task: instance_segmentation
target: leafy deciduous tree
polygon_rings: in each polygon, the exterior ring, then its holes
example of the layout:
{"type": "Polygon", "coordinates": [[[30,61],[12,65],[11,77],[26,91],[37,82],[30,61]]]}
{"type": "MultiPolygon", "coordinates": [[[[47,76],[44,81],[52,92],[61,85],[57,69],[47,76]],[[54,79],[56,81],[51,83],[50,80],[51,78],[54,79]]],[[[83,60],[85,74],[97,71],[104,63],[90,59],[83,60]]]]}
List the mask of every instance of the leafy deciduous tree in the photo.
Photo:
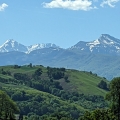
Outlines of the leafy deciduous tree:
{"type": "Polygon", "coordinates": [[[5,92],[1,91],[0,92],[0,118],[4,120],[11,119],[9,120],[14,119],[14,113],[18,112],[19,110],[17,106],[14,102],[14,100],[13,102],[10,98],[5,92]]]}
{"type": "Polygon", "coordinates": [[[111,108],[115,115],[117,116],[118,120],[120,120],[120,77],[117,77],[113,79],[110,83],[110,89],[109,87],[110,91],[106,96],[106,99],[111,102],[111,108]]]}

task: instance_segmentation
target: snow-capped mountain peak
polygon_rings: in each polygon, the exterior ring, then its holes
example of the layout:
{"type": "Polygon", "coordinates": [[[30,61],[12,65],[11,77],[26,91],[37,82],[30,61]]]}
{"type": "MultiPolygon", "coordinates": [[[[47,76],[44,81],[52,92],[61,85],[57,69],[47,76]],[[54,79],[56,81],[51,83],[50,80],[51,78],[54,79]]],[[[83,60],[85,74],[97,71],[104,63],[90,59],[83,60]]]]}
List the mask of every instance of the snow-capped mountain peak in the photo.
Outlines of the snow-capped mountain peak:
{"type": "Polygon", "coordinates": [[[102,34],[99,38],[100,43],[103,44],[113,45],[114,44],[120,44],[120,40],[111,36],[107,34],[102,34]]]}
{"type": "Polygon", "coordinates": [[[82,41],[79,42],[75,45],[70,48],[73,49],[78,49],[82,51],[94,53],[109,54],[109,53],[112,54],[120,54],[120,40],[111,36],[107,34],[102,34],[99,38],[95,40],[90,42],[86,42],[82,41]]]}
{"type": "Polygon", "coordinates": [[[5,44],[4,42],[3,45],[0,46],[0,52],[6,52],[15,51],[26,52],[27,49],[26,46],[23,45],[19,43],[12,39],[8,39],[10,40],[6,40],[5,44]]]}
{"type": "Polygon", "coordinates": [[[1,46],[0,47],[0,48],[4,46],[5,46],[5,47],[10,45],[10,43],[12,47],[14,47],[15,41],[12,39],[8,39],[10,40],[6,40],[6,42],[1,46]]]}

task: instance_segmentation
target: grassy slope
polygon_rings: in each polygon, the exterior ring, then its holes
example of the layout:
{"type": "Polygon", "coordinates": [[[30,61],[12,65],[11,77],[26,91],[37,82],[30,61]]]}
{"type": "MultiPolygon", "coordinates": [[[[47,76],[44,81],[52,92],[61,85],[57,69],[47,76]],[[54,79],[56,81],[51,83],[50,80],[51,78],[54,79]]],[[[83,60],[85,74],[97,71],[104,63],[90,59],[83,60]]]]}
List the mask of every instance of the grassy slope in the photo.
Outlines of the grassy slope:
{"type": "Polygon", "coordinates": [[[105,95],[106,93],[106,91],[97,87],[98,84],[103,78],[97,76],[93,74],[91,74],[88,72],[73,71],[70,71],[69,74],[70,74],[70,78],[71,84],[75,85],[74,86],[74,89],[78,89],[76,90],[82,93],[87,94],[101,95],[105,95]]]}
{"type": "MultiPolygon", "coordinates": [[[[107,92],[104,90],[97,87],[98,83],[102,80],[104,79],[93,74],[91,74],[88,72],[79,71],[75,70],[66,70],[66,73],[65,74],[70,78],[68,78],[70,82],[66,83],[64,79],[59,80],[59,81],[64,89],[70,91],[76,91],[76,90],[80,93],[89,94],[96,95],[100,95],[104,96],[107,92]]],[[[47,69],[44,67],[40,66],[36,66],[32,68],[25,66],[20,67],[22,68],[14,69],[13,66],[1,66],[0,69],[1,71],[2,67],[4,71],[10,71],[12,75],[15,73],[23,73],[27,74],[31,76],[35,70],[36,70],[40,67],[41,67],[43,72],[41,76],[42,79],[49,79],[47,75],[47,69]]],[[[0,77],[7,78],[13,78],[10,76],[0,74],[0,77]]]]}

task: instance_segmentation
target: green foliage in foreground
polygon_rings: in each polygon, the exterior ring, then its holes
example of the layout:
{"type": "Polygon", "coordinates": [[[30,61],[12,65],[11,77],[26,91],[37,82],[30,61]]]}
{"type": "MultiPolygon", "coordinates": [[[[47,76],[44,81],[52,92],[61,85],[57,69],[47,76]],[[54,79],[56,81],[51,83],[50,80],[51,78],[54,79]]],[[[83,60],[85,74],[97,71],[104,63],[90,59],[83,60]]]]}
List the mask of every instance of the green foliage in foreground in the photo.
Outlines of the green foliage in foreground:
{"type": "Polygon", "coordinates": [[[13,102],[13,100],[11,100],[9,96],[4,92],[0,90],[0,119],[7,120],[8,119],[12,120],[16,117],[13,115],[18,112],[19,112],[19,110],[16,104],[16,103],[13,102]]]}
{"type": "Polygon", "coordinates": [[[114,114],[117,116],[118,120],[120,120],[120,77],[117,77],[113,79],[110,83],[110,92],[106,95],[106,99],[111,102],[111,106],[110,107],[114,114]]]}
{"type": "Polygon", "coordinates": [[[111,110],[107,109],[97,109],[91,112],[87,111],[85,112],[83,117],[80,118],[80,120],[118,120],[116,116],[115,116],[111,110]]]}

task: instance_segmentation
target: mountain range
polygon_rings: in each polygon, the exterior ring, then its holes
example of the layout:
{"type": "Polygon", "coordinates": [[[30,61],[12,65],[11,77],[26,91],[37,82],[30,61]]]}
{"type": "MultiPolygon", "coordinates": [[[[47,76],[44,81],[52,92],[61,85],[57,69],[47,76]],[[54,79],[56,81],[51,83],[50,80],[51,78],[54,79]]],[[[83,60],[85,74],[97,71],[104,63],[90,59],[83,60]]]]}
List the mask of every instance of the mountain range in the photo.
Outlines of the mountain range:
{"type": "Polygon", "coordinates": [[[49,43],[45,44],[38,44],[27,46],[23,45],[12,39],[8,39],[10,40],[7,40],[4,44],[0,46],[0,52],[7,52],[16,51],[20,52],[29,53],[32,51],[39,49],[46,48],[55,47],[53,48],[57,48],[59,47],[54,44],[49,43]]]}
{"type": "Polygon", "coordinates": [[[38,64],[46,66],[59,67],[63,67],[72,69],[76,69],[84,71],[91,71],[110,80],[114,77],[119,76],[120,76],[120,64],[119,66],[120,60],[120,39],[115,38],[107,34],[103,34],[97,39],[89,42],[81,41],[71,47],[70,47],[66,49],[60,47],[56,45],[51,43],[43,44],[39,44],[28,46],[23,45],[14,40],[11,39],[6,41],[3,45],[0,46],[0,59],[0,65],[12,65],[16,64],[21,65],[32,63],[33,65],[38,64]]]}

